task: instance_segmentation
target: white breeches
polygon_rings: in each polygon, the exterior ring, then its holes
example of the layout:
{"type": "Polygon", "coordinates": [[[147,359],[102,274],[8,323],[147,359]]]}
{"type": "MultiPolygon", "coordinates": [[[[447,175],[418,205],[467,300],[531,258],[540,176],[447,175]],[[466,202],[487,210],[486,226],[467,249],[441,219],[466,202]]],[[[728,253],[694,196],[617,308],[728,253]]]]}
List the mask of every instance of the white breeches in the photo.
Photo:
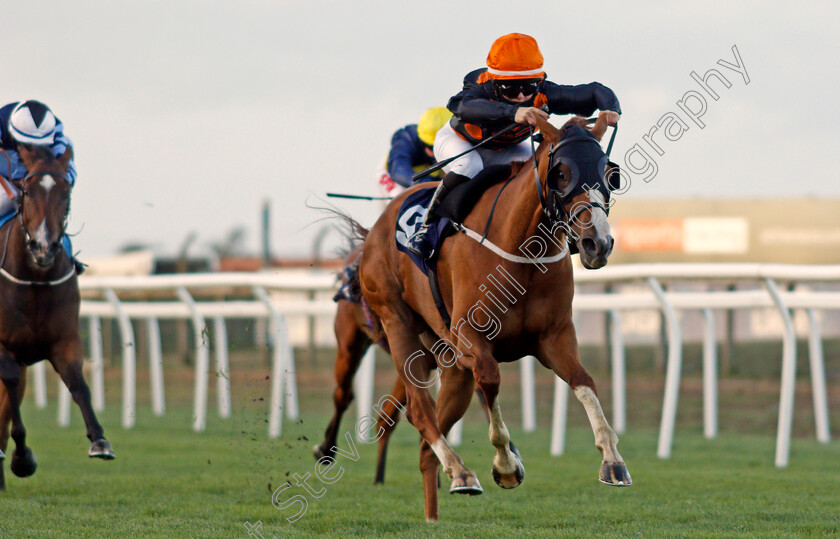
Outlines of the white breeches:
{"type": "MultiPolygon", "coordinates": [[[[0,218],[1,218],[14,211],[15,207],[15,201],[9,197],[5,189],[0,186],[0,218]]],[[[16,195],[17,189],[8,182],[5,183],[16,195]]]]}
{"type": "MultiPolygon", "coordinates": [[[[506,164],[518,161],[527,161],[532,155],[530,143],[527,139],[520,143],[502,150],[492,150],[481,148],[468,153],[445,166],[443,170],[447,173],[451,171],[467,177],[472,178],[487,166],[499,164],[506,164]]],[[[434,145],[435,158],[439,162],[470,149],[473,145],[459,136],[447,122],[437,133],[434,145]]]]}

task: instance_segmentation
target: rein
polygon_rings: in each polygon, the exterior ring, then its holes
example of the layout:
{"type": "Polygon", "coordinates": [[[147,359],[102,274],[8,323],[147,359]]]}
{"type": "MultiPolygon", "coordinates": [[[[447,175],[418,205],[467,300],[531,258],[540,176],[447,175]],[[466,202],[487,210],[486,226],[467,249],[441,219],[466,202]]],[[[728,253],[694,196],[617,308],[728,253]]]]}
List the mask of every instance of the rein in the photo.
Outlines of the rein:
{"type": "MultiPolygon", "coordinates": [[[[530,139],[533,163],[533,171],[536,188],[541,208],[551,224],[561,229],[563,233],[574,240],[579,239],[570,226],[584,211],[596,208],[601,210],[608,215],[608,209],[600,202],[586,202],[577,206],[572,213],[566,211],[564,202],[561,198],[558,205],[557,195],[553,194],[550,202],[544,192],[545,187],[539,176],[534,137],[534,127],[530,126],[530,139]]],[[[511,179],[509,179],[496,196],[483,234],[478,233],[461,224],[452,223],[456,229],[506,260],[523,264],[544,264],[557,262],[569,255],[568,243],[558,254],[537,259],[519,256],[507,252],[491,242],[486,238],[498,198],[511,179]]],[[[613,127],[613,132],[606,153],[608,161],[616,137],[617,125],[613,127]]],[[[587,121],[595,121],[595,117],[587,121]]],[[[558,148],[564,143],[560,142],[558,148]]]]}
{"type": "Polygon", "coordinates": [[[5,149],[0,148],[0,150],[6,158],[8,164],[8,168],[9,180],[8,180],[0,174],[0,183],[11,201],[16,198],[8,184],[8,181],[11,181],[12,169],[11,158],[5,149]]]}

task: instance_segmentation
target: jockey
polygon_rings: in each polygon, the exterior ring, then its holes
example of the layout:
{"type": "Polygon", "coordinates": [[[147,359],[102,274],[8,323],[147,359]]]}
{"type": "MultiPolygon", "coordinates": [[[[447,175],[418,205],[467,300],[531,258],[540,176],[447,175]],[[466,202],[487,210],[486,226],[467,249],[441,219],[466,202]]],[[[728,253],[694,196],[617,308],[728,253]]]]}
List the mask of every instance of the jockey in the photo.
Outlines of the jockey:
{"type": "Polygon", "coordinates": [[[444,107],[432,107],[425,111],[417,124],[411,124],[397,130],[392,137],[390,149],[385,166],[381,168],[378,175],[380,185],[386,196],[395,196],[412,185],[412,177],[414,173],[436,164],[433,148],[437,131],[451,119],[452,113],[444,107]]]}
{"type": "Polygon", "coordinates": [[[474,177],[486,166],[528,160],[531,156],[531,147],[528,138],[537,117],[547,119],[550,113],[588,116],[596,110],[607,117],[608,125],[616,125],[621,113],[619,102],[613,91],[598,82],[580,85],[559,85],[547,80],[543,68],[543,57],[534,38],[523,34],[513,33],[498,38],[493,44],[487,57],[487,66],[468,73],[464,79],[462,91],[451,98],[447,107],[455,116],[438,132],[434,146],[435,159],[442,161],[468,150],[480,142],[506,128],[510,129],[479,148],[451,162],[443,170],[447,173],[437,187],[422,225],[409,240],[409,250],[427,259],[433,254],[429,229],[435,218],[434,211],[447,194],[456,186],[474,177]]]}
{"type": "MultiPolygon", "coordinates": [[[[21,180],[27,175],[27,171],[19,156],[18,150],[20,147],[41,145],[50,147],[54,156],[58,158],[66,152],[67,148],[72,148],[72,142],[64,133],[64,126],[46,105],[36,100],[11,103],[0,108],[0,148],[5,151],[5,156],[0,151],[0,176],[15,181],[21,180]]],[[[5,189],[0,189],[0,222],[16,210],[15,200],[9,198],[5,189]]],[[[78,275],[84,271],[84,265],[74,258],[69,238],[65,234],[62,239],[62,244],[74,263],[78,275]]],[[[77,175],[75,165],[71,158],[66,180],[73,186],[77,175]]],[[[8,187],[14,192],[18,191],[13,184],[8,183],[8,187]]]]}

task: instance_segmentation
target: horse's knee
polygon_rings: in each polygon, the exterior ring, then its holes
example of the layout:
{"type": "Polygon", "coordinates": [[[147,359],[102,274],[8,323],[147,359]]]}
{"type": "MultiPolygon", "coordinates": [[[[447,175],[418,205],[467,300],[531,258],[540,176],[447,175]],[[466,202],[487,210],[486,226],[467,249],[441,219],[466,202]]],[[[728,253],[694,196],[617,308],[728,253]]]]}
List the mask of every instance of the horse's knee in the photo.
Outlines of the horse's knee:
{"type": "Polygon", "coordinates": [[[345,389],[339,386],[334,393],[334,403],[337,408],[341,408],[346,409],[353,400],[354,396],[352,389],[345,389]]]}
{"type": "Polygon", "coordinates": [[[476,376],[476,381],[484,396],[487,405],[490,409],[494,405],[499,392],[500,382],[499,377],[480,377],[476,376]]]}
{"type": "Polygon", "coordinates": [[[597,396],[597,392],[594,380],[585,369],[582,367],[572,374],[568,382],[570,386],[573,390],[580,386],[589,387],[597,396]]]}

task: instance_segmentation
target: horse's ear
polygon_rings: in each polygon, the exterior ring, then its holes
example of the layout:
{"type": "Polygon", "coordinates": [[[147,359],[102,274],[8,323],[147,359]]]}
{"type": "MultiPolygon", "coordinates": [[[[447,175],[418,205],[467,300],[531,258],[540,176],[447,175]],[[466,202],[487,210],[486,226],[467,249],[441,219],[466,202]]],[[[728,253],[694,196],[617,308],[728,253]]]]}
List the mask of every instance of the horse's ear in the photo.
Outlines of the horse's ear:
{"type": "Polygon", "coordinates": [[[562,131],[558,129],[546,120],[545,120],[540,117],[536,117],[537,125],[540,131],[543,135],[545,140],[550,143],[557,143],[562,137],[562,131]]]}
{"type": "Polygon", "coordinates": [[[73,156],[73,151],[71,146],[67,146],[64,154],[58,159],[63,168],[68,169],[70,160],[72,160],[73,156]]]}
{"type": "Polygon", "coordinates": [[[22,163],[27,170],[32,167],[36,160],[36,155],[34,149],[25,144],[21,144],[17,146],[17,151],[22,163]]]}

